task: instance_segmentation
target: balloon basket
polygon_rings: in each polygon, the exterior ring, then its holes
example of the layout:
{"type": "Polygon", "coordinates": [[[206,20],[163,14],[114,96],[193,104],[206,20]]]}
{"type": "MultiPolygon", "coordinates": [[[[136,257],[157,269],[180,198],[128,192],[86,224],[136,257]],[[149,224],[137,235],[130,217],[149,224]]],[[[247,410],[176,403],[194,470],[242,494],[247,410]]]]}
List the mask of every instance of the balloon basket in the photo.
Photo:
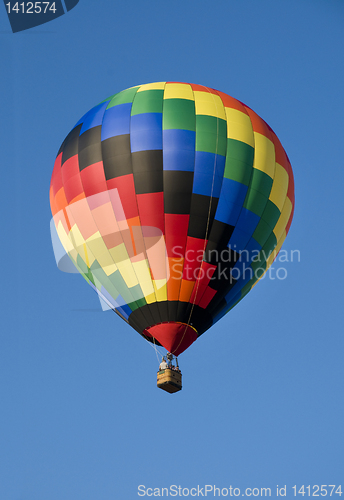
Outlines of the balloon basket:
{"type": "Polygon", "coordinates": [[[175,370],[169,369],[160,370],[157,374],[157,387],[169,393],[174,393],[180,391],[182,388],[182,374],[175,370]]]}

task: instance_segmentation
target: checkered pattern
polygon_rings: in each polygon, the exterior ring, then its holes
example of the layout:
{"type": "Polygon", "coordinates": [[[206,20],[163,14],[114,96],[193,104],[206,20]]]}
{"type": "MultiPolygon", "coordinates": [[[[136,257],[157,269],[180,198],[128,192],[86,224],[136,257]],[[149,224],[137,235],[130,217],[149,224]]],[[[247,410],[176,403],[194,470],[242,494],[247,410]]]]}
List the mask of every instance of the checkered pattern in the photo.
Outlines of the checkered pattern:
{"type": "Polygon", "coordinates": [[[57,231],[66,251],[81,273],[116,312],[148,340],[154,338],[172,352],[179,354],[243,298],[258,280],[256,269],[260,269],[259,276],[268,269],[284,241],[292,220],[294,204],[294,186],[292,170],[287,156],[277,137],[268,125],[248,107],[224,93],[199,85],[174,82],[159,82],[130,88],[110,97],[89,111],[76,125],[65,139],[57,156],[51,182],[50,194],[51,206],[57,231]]]}

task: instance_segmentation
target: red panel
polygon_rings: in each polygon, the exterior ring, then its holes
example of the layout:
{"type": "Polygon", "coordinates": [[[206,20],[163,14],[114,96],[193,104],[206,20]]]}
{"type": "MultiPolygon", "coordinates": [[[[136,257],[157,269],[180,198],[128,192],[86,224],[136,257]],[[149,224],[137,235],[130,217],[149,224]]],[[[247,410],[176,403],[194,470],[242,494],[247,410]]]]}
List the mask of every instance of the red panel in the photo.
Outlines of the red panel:
{"type": "Polygon", "coordinates": [[[71,203],[72,200],[81,194],[84,193],[80,175],[80,173],[79,173],[73,177],[68,179],[64,184],[64,188],[66,197],[68,203],[71,203]]]}
{"type": "Polygon", "coordinates": [[[185,254],[185,259],[183,273],[183,279],[188,281],[192,281],[196,280],[199,273],[198,270],[201,265],[203,254],[204,249],[206,245],[205,240],[191,237],[187,237],[187,242],[185,254]]]}
{"type": "Polygon", "coordinates": [[[135,187],[134,185],[133,174],[126,175],[111,179],[107,181],[107,190],[117,189],[123,208],[126,218],[130,219],[138,216],[138,209],[136,197],[135,187]]]}
{"type": "Polygon", "coordinates": [[[200,267],[196,284],[195,285],[191,297],[189,301],[198,305],[199,305],[202,300],[202,297],[207,288],[210,281],[217,267],[217,266],[203,261],[200,267]]]}
{"type": "Polygon", "coordinates": [[[82,183],[86,197],[102,192],[107,191],[107,186],[102,162],[98,162],[83,169],[80,173],[82,183]]]}
{"type": "Polygon", "coordinates": [[[200,307],[201,307],[204,309],[208,306],[210,302],[213,298],[216,295],[217,291],[209,287],[207,287],[199,303],[200,307]]]}
{"type": "Polygon", "coordinates": [[[294,202],[293,204],[292,211],[288,222],[286,228],[286,234],[288,234],[291,223],[293,218],[294,210],[294,202]]]}
{"type": "Polygon", "coordinates": [[[165,225],[166,241],[166,245],[168,256],[173,258],[178,257],[184,256],[184,253],[186,244],[188,228],[189,220],[189,215],[181,214],[165,214],[165,225]]]}
{"type": "Polygon", "coordinates": [[[149,226],[157,228],[161,230],[164,235],[164,196],[162,192],[160,193],[155,193],[141,194],[136,196],[139,210],[139,214],[141,223],[141,226],[149,226]]]}
{"type": "Polygon", "coordinates": [[[211,88],[204,86],[196,84],[190,84],[191,87],[193,91],[198,91],[207,92],[213,94],[217,94],[217,91],[211,88]]]}
{"type": "Polygon", "coordinates": [[[218,94],[222,101],[225,107],[235,109],[247,114],[247,113],[244,106],[236,99],[222,92],[218,91],[215,92],[218,94]]]}
{"type": "Polygon", "coordinates": [[[271,140],[272,140],[270,131],[268,126],[267,125],[254,111],[249,108],[245,106],[246,111],[249,116],[252,123],[253,128],[254,132],[256,132],[262,134],[271,140]]]}
{"type": "Polygon", "coordinates": [[[51,185],[53,189],[53,193],[55,197],[58,192],[63,186],[63,184],[61,172],[61,167],[62,153],[60,153],[60,155],[56,158],[52,175],[51,181],[51,185]]]}
{"type": "Polygon", "coordinates": [[[69,178],[73,177],[78,174],[80,175],[78,156],[79,155],[75,155],[66,161],[65,161],[61,168],[62,176],[63,183],[65,184],[69,178]]]}
{"type": "Polygon", "coordinates": [[[197,332],[191,327],[185,324],[169,322],[171,323],[162,323],[149,328],[143,332],[146,336],[147,334],[158,340],[160,344],[173,354],[177,356],[187,349],[197,338],[197,332]]]}

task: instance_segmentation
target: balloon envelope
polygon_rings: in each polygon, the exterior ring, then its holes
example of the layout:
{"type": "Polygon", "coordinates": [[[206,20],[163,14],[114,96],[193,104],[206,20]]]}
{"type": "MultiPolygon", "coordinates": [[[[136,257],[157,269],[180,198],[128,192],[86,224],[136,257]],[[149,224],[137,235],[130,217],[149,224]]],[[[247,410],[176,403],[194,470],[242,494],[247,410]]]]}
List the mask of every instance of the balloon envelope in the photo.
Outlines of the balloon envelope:
{"type": "Polygon", "coordinates": [[[57,155],[51,181],[50,198],[53,217],[59,239],[77,269],[108,305],[145,338],[163,346],[176,355],[180,354],[246,295],[269,267],[279,251],[291,224],[294,205],[294,186],[292,170],[287,156],[277,137],[268,125],[246,105],[224,93],[200,85],[172,82],[160,82],[130,88],[108,98],[85,114],[66,137],[57,155]]]}

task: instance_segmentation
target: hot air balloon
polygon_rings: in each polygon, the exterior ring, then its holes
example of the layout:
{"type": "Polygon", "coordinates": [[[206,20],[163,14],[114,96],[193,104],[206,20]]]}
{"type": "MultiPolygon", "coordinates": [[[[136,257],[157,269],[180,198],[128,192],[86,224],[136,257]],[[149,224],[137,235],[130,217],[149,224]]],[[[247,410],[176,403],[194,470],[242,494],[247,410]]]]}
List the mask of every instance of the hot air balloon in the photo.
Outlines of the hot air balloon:
{"type": "Polygon", "coordinates": [[[165,347],[171,355],[178,356],[240,301],[262,277],[277,255],[289,230],[294,211],[294,182],[290,162],[278,138],[268,125],[246,105],[224,93],[201,85],[173,82],[159,82],[129,88],[106,99],[85,114],[66,137],[57,155],[50,185],[50,200],[55,228],[64,249],[77,269],[105,302],[146,340],[165,347]]]}

